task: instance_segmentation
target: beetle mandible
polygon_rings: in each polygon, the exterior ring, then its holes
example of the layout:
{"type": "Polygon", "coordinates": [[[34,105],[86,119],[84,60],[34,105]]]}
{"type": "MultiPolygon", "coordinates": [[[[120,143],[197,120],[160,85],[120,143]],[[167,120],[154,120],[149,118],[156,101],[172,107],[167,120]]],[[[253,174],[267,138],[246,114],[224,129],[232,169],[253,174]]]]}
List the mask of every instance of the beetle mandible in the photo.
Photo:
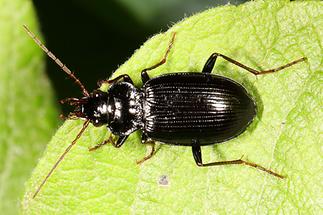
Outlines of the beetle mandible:
{"type": "Polygon", "coordinates": [[[82,89],[83,97],[79,98],[69,98],[59,101],[76,107],[66,119],[79,118],[85,120],[82,128],[76,137],[59,158],[33,195],[34,198],[58,165],[80,137],[90,123],[96,126],[106,126],[112,132],[107,140],[89,149],[93,151],[108,143],[118,148],[122,146],[130,134],[137,130],[142,130],[142,143],[152,143],[152,152],[136,163],[138,164],[152,157],[155,151],[154,140],[166,144],[188,146],[192,148],[192,154],[197,165],[201,167],[238,164],[250,166],[266,172],[279,178],[285,177],[258,164],[241,159],[204,163],[202,159],[201,146],[224,142],[237,136],[246,130],[257,114],[256,103],[243,86],[232,80],[222,76],[211,74],[217,58],[221,57],[227,61],[240,67],[255,75],[260,75],[277,72],[307,59],[303,57],[274,69],[258,71],[220,53],[213,53],[206,62],[201,72],[190,72],[172,73],[150,78],[147,72],[164,64],[174,42],[176,33],[173,33],[168,47],[161,61],[150,67],[141,71],[141,78],[144,85],[140,88],[135,87],[130,77],[126,73],[113,79],[98,82],[99,86],[105,83],[110,85],[108,91],[104,92],[98,89],[89,93],[81,82],[53,53],[48,50],[26,26],[23,27],[29,35],[44,51],[47,55],[55,61],[64,72],[82,89]],[[115,142],[113,136],[119,136],[115,142]]]}

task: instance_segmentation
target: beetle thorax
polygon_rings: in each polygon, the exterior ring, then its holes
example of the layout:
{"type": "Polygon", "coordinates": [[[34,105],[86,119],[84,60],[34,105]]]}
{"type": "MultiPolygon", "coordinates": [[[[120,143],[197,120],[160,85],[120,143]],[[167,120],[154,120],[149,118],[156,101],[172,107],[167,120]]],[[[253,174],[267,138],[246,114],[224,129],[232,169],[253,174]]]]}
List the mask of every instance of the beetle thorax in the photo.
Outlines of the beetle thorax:
{"type": "Polygon", "coordinates": [[[143,127],[142,118],[142,93],[131,84],[124,82],[118,82],[120,83],[113,84],[109,90],[108,89],[109,99],[108,106],[107,106],[109,114],[108,121],[108,126],[112,133],[116,135],[128,135],[134,131],[143,127]]]}

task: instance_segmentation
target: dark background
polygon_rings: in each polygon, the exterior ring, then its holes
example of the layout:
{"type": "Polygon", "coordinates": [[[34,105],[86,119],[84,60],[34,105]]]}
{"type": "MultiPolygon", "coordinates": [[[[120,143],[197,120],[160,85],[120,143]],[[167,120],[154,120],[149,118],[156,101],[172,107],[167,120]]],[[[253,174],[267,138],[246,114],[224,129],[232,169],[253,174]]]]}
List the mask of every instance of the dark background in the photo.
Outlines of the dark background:
{"type": "MultiPolygon", "coordinates": [[[[166,31],[172,24],[177,22],[185,17],[218,5],[230,3],[235,5],[241,3],[246,2],[246,0],[134,0],[98,0],[94,1],[78,0],[33,0],[40,23],[40,27],[47,47],[79,77],[89,91],[97,88],[96,84],[97,80],[108,78],[114,70],[131,56],[133,52],[151,36],[162,31],[166,31]]],[[[46,58],[47,73],[51,81],[56,93],[57,99],[69,97],[80,97],[81,93],[78,87],[70,81],[64,73],[60,71],[59,67],[48,58],[46,58]]],[[[67,112],[66,106],[62,111],[67,112]]]]}

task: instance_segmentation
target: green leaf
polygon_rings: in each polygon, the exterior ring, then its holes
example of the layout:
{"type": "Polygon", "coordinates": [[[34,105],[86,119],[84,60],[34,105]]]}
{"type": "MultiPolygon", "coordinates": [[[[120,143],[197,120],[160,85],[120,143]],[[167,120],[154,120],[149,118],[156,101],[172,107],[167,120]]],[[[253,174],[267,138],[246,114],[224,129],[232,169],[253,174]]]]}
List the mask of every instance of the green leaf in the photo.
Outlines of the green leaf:
{"type": "Polygon", "coordinates": [[[247,65],[260,69],[276,67],[304,56],[308,57],[308,62],[303,62],[281,72],[257,77],[221,59],[216,64],[214,73],[234,79],[246,87],[256,100],[260,109],[256,121],[240,136],[224,144],[203,147],[204,161],[213,161],[237,159],[243,155],[249,160],[270,168],[288,177],[282,180],[252,168],[244,166],[228,166],[204,168],[198,168],[194,161],[189,147],[162,145],[152,159],[139,166],[134,163],[145,155],[146,147],[140,143],[140,133],[133,133],[122,148],[117,149],[109,145],[90,153],[87,148],[103,141],[109,134],[105,127],[97,128],[90,126],[48,181],[36,198],[32,200],[32,195],[59,156],[75,137],[82,125],[81,121],[66,121],[53,138],[28,183],[25,197],[22,203],[25,214],[54,213],[70,214],[95,213],[124,214],[255,214],[297,214],[322,214],[321,202],[322,188],[322,155],[321,151],[322,135],[322,45],[323,6],[322,2],[256,1],[237,6],[226,6],[211,9],[186,19],[176,24],[166,33],[156,35],[149,40],[126,62],[116,72],[114,76],[126,73],[130,75],[137,87],[141,86],[140,71],[156,63],[162,58],[171,37],[171,32],[177,32],[176,40],[165,65],[150,72],[151,77],[178,71],[200,71],[211,53],[216,51],[232,57],[247,65]]]}
{"type": "Polygon", "coordinates": [[[2,214],[17,214],[19,210],[21,200],[25,189],[24,184],[26,180],[30,177],[31,171],[37,163],[37,159],[52,135],[54,129],[57,125],[57,106],[53,104],[54,98],[49,83],[44,74],[43,56],[42,52],[27,35],[24,31],[22,25],[27,24],[35,30],[37,25],[31,1],[19,0],[0,0],[0,105],[0,201],[0,210],[2,214]]]}

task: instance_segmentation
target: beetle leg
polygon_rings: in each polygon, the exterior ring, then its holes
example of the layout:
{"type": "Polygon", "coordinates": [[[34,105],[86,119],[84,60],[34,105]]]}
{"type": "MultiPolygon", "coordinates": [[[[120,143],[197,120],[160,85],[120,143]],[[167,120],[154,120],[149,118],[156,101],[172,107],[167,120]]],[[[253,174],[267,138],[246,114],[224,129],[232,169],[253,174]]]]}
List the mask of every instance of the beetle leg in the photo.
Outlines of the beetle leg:
{"type": "Polygon", "coordinates": [[[153,140],[149,139],[145,133],[142,133],[142,135],[141,140],[142,144],[146,144],[151,145],[152,148],[150,154],[146,156],[140,160],[137,160],[136,163],[139,164],[140,164],[149,159],[154,155],[155,151],[155,142],[153,140]]]}
{"type": "Polygon", "coordinates": [[[193,156],[197,165],[200,167],[214,166],[227,165],[232,165],[236,164],[241,165],[247,165],[258,169],[268,173],[274,176],[282,179],[286,177],[274,172],[273,171],[262,166],[258,164],[246,161],[241,158],[236,160],[220,161],[208,163],[203,163],[202,158],[201,147],[198,140],[192,140],[192,150],[193,156]]]}
{"type": "Polygon", "coordinates": [[[148,141],[148,136],[144,133],[142,133],[141,138],[141,143],[144,144],[148,141]]]}
{"type": "Polygon", "coordinates": [[[144,85],[150,78],[146,70],[146,69],[141,72],[141,78],[144,85]]]}
{"type": "Polygon", "coordinates": [[[107,138],[109,139],[104,140],[102,143],[98,144],[93,147],[89,148],[89,151],[94,151],[103,146],[109,143],[111,143],[114,147],[118,148],[121,147],[127,138],[129,136],[119,136],[118,140],[117,141],[116,143],[114,139],[113,140],[113,136],[111,133],[109,137],[107,138]]]}
{"type": "Polygon", "coordinates": [[[89,148],[89,151],[94,151],[103,146],[104,145],[105,145],[110,142],[110,139],[107,139],[105,140],[101,143],[96,145],[93,147],[89,148]]]}
{"type": "Polygon", "coordinates": [[[118,142],[112,142],[112,145],[117,148],[120,148],[124,143],[128,137],[128,135],[124,136],[119,136],[119,137],[117,141],[118,142]]]}
{"type": "Polygon", "coordinates": [[[173,32],[172,37],[165,54],[164,53],[164,57],[161,60],[161,61],[150,67],[146,68],[145,69],[141,71],[141,74],[142,82],[145,83],[150,79],[148,74],[147,71],[154,69],[162,65],[166,62],[167,57],[171,49],[175,39],[176,33],[177,32],[173,32]]]}
{"type": "Polygon", "coordinates": [[[277,72],[293,65],[304,61],[308,59],[305,57],[298,59],[286,64],[276,68],[267,70],[256,70],[245,65],[237,61],[222,54],[218,53],[213,53],[206,62],[202,71],[202,73],[211,73],[215,63],[217,57],[221,57],[226,60],[246,70],[255,75],[260,75],[277,72]]]}
{"type": "Polygon", "coordinates": [[[112,84],[117,82],[121,79],[123,79],[123,81],[133,84],[133,82],[131,78],[128,76],[130,75],[124,74],[121,75],[116,77],[116,78],[109,80],[101,80],[97,82],[97,84],[100,88],[102,84],[112,84]]]}
{"type": "Polygon", "coordinates": [[[109,143],[113,143],[112,144],[114,143],[113,136],[111,133],[108,138],[109,139],[104,140],[102,143],[98,144],[93,147],[89,148],[89,151],[94,151],[103,146],[109,143]]]}
{"type": "Polygon", "coordinates": [[[147,144],[151,145],[151,150],[149,154],[143,158],[139,160],[136,161],[137,164],[140,164],[149,159],[154,155],[155,151],[155,143],[154,141],[150,141],[143,144],[147,144]]]}

